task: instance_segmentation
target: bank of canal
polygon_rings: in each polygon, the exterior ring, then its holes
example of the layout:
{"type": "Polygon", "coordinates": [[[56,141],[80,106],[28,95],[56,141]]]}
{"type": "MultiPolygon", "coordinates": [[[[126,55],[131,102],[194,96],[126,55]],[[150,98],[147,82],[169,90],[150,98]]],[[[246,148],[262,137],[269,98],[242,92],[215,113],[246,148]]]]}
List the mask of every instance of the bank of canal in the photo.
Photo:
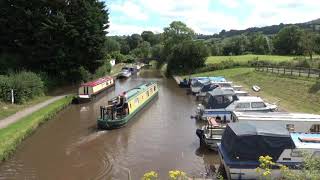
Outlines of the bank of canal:
{"type": "Polygon", "coordinates": [[[109,179],[113,178],[120,179],[126,179],[130,170],[131,179],[140,179],[145,172],[152,170],[158,171],[162,177],[166,177],[169,170],[176,169],[182,170],[193,176],[199,176],[210,169],[212,163],[219,163],[217,154],[199,148],[199,141],[195,134],[196,128],[201,126],[189,117],[194,111],[197,104],[193,96],[187,96],[185,90],[178,88],[174,80],[162,78],[157,71],[144,70],[138,76],[122,81],[117,81],[115,87],[100,95],[94,100],[88,103],[70,106],[40,128],[20,145],[15,154],[8,160],[0,165],[0,179],[109,179]],[[140,113],[124,128],[108,131],[96,131],[96,119],[99,114],[99,107],[106,104],[107,100],[125,90],[132,88],[141,83],[155,80],[159,85],[159,96],[140,113]]]}

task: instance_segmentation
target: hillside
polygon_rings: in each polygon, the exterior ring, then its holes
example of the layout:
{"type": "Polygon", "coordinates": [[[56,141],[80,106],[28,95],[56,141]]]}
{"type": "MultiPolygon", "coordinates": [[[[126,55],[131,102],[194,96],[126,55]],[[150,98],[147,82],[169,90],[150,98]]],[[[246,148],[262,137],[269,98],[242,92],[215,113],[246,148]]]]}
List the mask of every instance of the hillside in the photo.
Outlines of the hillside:
{"type": "Polygon", "coordinates": [[[286,27],[292,25],[296,25],[304,29],[309,29],[311,30],[320,32],[320,18],[318,19],[302,23],[290,24],[284,24],[282,23],[278,25],[274,25],[262,27],[252,27],[242,30],[234,30],[232,29],[228,31],[222,30],[219,34],[209,35],[205,35],[199,34],[196,36],[200,39],[220,38],[230,37],[232,36],[244,34],[250,34],[254,33],[261,32],[266,35],[272,35],[277,33],[284,27],[286,27]]]}

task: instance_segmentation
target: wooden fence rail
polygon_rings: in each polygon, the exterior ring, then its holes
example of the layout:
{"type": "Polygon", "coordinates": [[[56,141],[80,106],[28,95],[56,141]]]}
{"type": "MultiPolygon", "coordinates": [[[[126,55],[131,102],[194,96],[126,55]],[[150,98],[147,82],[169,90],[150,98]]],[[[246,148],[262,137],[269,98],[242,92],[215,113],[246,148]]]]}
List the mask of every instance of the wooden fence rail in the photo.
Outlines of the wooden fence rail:
{"type": "Polygon", "coordinates": [[[291,68],[291,67],[267,66],[256,66],[255,69],[256,71],[267,72],[278,74],[288,75],[295,76],[299,76],[311,78],[320,78],[320,69],[306,68],[298,67],[291,68]]]}

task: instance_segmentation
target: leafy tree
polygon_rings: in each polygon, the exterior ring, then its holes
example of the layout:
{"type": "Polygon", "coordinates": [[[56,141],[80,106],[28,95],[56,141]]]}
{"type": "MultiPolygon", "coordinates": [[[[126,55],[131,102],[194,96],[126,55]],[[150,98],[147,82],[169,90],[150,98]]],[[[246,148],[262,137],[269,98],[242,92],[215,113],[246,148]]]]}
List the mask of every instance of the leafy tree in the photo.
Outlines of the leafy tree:
{"type": "Polygon", "coordinates": [[[137,34],[133,34],[127,38],[127,40],[131,50],[137,48],[143,41],[142,37],[140,36],[142,35],[137,34]]]}
{"type": "Polygon", "coordinates": [[[316,52],[319,47],[319,45],[317,45],[316,38],[316,37],[315,33],[308,31],[303,31],[302,36],[300,43],[302,49],[305,55],[308,55],[312,61],[313,53],[316,52]]]}
{"type": "Polygon", "coordinates": [[[169,27],[164,28],[164,31],[162,35],[164,46],[162,53],[161,62],[157,64],[161,65],[161,63],[167,61],[167,59],[169,55],[173,49],[175,45],[177,45],[182,42],[192,40],[194,37],[194,32],[191,28],[187,27],[187,25],[180,21],[173,21],[169,26],[169,27]]]}
{"type": "Polygon", "coordinates": [[[251,40],[251,51],[256,54],[269,54],[271,53],[271,49],[270,42],[267,36],[266,36],[261,33],[257,33],[259,34],[254,35],[251,40]]]}
{"type": "Polygon", "coordinates": [[[107,37],[105,43],[106,52],[109,53],[115,51],[120,51],[120,43],[113,38],[107,37]]]}
{"type": "Polygon", "coordinates": [[[302,37],[303,32],[301,30],[298,26],[292,25],[293,26],[285,27],[282,29],[280,31],[276,36],[274,42],[274,46],[276,53],[286,55],[290,54],[294,55],[298,55],[302,54],[302,50],[300,46],[300,42],[302,37]]]}
{"type": "Polygon", "coordinates": [[[173,73],[190,72],[195,69],[204,66],[206,59],[209,54],[209,50],[203,41],[196,41],[188,40],[190,41],[185,41],[175,46],[172,51],[168,57],[168,64],[167,68],[169,73],[173,73]]]}
{"type": "Polygon", "coordinates": [[[159,43],[159,37],[155,35],[152,31],[143,31],[141,35],[141,37],[142,37],[144,41],[149,42],[151,46],[155,45],[155,44],[159,43]]]}
{"type": "Polygon", "coordinates": [[[158,44],[154,46],[151,48],[151,57],[156,59],[160,59],[162,54],[163,49],[163,45],[162,44],[158,44]]]}
{"type": "Polygon", "coordinates": [[[150,56],[151,48],[150,43],[145,41],[141,43],[138,48],[137,48],[132,51],[132,55],[133,53],[136,57],[143,58],[148,58],[150,56]]]}

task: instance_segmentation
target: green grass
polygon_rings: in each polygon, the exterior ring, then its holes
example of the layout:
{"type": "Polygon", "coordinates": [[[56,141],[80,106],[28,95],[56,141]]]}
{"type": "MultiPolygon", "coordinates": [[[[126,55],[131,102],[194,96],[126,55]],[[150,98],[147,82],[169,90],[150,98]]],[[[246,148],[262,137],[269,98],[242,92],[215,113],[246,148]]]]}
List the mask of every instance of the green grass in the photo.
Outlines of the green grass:
{"type": "Polygon", "coordinates": [[[233,69],[229,69],[209,72],[204,73],[194,74],[191,76],[223,76],[237,84],[243,85],[251,94],[260,96],[270,102],[275,102],[280,100],[279,104],[281,109],[294,112],[316,113],[320,114],[320,81],[316,81],[315,79],[298,78],[298,77],[281,76],[269,73],[256,72],[251,68],[237,68],[233,69]],[[261,91],[258,93],[254,93],[251,89],[252,85],[257,85],[261,87],[261,91]]]}
{"type": "Polygon", "coordinates": [[[0,161],[7,159],[15,150],[16,148],[19,144],[21,142],[29,135],[42,123],[51,118],[59,111],[65,107],[69,104],[70,104],[73,98],[72,96],[68,96],[66,97],[61,99],[35,112],[28,116],[23,118],[19,121],[15,123],[10,125],[4,129],[0,129],[0,161]]]}
{"type": "Polygon", "coordinates": [[[117,65],[113,66],[111,70],[110,75],[114,76],[117,75],[126,64],[124,63],[118,63],[120,64],[115,64],[117,65]]]}
{"type": "Polygon", "coordinates": [[[51,96],[40,96],[42,97],[37,97],[31,100],[24,104],[15,104],[0,102],[0,120],[5,118],[23,109],[31,106],[42,102],[51,98],[51,96]]]}
{"type": "Polygon", "coordinates": [[[274,62],[279,62],[293,60],[294,56],[287,56],[269,55],[254,55],[250,54],[250,55],[229,56],[212,56],[208,57],[206,63],[209,64],[213,64],[220,63],[223,61],[232,60],[236,62],[240,62],[245,63],[251,60],[258,58],[258,60],[264,60],[274,62]]]}

